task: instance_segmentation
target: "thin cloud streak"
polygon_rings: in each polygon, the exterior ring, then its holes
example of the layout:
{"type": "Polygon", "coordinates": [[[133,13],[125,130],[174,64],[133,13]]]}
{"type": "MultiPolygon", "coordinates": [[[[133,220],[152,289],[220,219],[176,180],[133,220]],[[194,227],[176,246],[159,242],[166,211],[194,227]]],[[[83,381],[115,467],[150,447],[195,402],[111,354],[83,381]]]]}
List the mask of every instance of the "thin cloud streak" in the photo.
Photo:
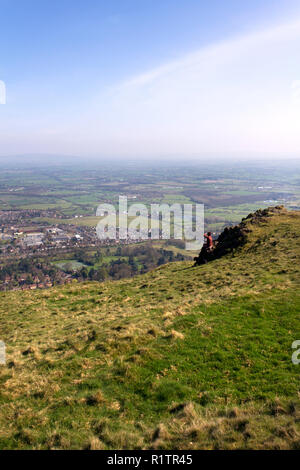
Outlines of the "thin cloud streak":
{"type": "Polygon", "coordinates": [[[253,47],[272,42],[290,40],[294,38],[300,37],[300,18],[298,20],[280,25],[264,30],[237,37],[206,46],[197,51],[188,54],[182,58],[165,64],[133,77],[118,86],[115,88],[120,89],[137,85],[142,85],[147,84],[164,75],[174,72],[181,68],[193,66],[196,63],[207,60],[214,57],[218,59],[231,56],[245,50],[250,47],[253,47]]]}
{"type": "Polygon", "coordinates": [[[173,153],[192,154],[241,152],[245,153],[266,152],[300,152],[300,109],[292,103],[292,85],[300,76],[300,67],[296,59],[300,46],[300,18],[292,22],[206,46],[179,59],[137,75],[116,85],[94,101],[94,114],[86,129],[93,138],[94,145],[114,154],[168,154],[173,153]]]}

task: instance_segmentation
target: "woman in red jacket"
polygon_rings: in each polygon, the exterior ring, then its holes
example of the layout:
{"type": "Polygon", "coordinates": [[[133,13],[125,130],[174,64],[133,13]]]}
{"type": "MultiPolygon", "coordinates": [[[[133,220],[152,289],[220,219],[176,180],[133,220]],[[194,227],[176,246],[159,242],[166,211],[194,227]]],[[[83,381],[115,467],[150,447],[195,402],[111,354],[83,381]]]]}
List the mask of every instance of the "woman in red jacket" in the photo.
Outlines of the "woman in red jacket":
{"type": "Polygon", "coordinates": [[[209,258],[208,253],[210,253],[213,249],[213,241],[212,237],[211,232],[207,232],[209,233],[205,233],[204,236],[206,238],[206,242],[204,246],[202,248],[199,254],[199,256],[194,258],[195,263],[194,267],[195,266],[207,263],[209,258]]]}
{"type": "Polygon", "coordinates": [[[205,232],[204,236],[206,239],[206,243],[205,248],[207,251],[211,251],[213,248],[213,241],[212,237],[211,232],[209,232],[206,234],[205,232]]]}

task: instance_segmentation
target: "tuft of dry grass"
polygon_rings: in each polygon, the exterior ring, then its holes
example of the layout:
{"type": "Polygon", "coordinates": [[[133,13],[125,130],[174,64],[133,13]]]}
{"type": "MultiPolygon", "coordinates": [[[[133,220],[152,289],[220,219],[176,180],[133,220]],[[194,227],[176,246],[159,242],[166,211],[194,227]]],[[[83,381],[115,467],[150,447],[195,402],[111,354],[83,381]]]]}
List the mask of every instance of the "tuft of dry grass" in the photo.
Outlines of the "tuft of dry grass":
{"type": "Polygon", "coordinates": [[[87,450],[105,450],[105,446],[104,443],[100,441],[97,437],[92,437],[89,442],[87,448],[87,450]]]}
{"type": "Polygon", "coordinates": [[[97,391],[97,392],[93,394],[86,397],[86,403],[91,406],[95,406],[101,404],[102,404],[106,401],[105,400],[101,391],[97,391]]]}
{"type": "Polygon", "coordinates": [[[179,339],[184,339],[184,334],[172,329],[170,334],[166,336],[168,337],[166,338],[179,339]]]}

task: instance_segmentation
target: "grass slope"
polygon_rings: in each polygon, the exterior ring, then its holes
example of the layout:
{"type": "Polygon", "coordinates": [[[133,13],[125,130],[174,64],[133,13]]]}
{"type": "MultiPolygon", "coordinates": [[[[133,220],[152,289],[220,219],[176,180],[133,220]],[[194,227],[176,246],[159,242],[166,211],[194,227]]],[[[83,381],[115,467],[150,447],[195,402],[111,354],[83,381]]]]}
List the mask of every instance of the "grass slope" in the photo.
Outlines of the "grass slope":
{"type": "Polygon", "coordinates": [[[248,218],[243,225],[247,233],[246,243],[229,254],[200,267],[193,268],[190,262],[172,263],[142,276],[117,282],[76,284],[37,292],[8,292],[0,294],[1,339],[7,344],[7,366],[0,366],[0,448],[29,448],[40,449],[73,448],[87,449],[146,448],[157,449],[300,448],[299,366],[291,364],[292,342],[300,338],[299,317],[299,253],[300,213],[274,209],[248,218]]]}

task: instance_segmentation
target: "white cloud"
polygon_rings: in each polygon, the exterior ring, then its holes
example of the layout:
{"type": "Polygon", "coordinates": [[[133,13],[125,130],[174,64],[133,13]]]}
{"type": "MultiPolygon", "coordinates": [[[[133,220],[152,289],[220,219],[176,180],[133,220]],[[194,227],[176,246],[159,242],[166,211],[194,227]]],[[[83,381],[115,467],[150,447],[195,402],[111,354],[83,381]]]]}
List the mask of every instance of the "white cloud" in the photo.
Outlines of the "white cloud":
{"type": "Polygon", "coordinates": [[[163,65],[132,78],[121,85],[123,87],[127,87],[139,85],[144,85],[153,81],[165,75],[186,69],[188,71],[196,66],[197,68],[208,61],[214,61],[221,64],[233,58],[237,58],[238,54],[244,53],[247,49],[262,45],[279,42],[292,40],[300,37],[300,20],[278,26],[262,31],[257,32],[227,40],[217,44],[209,45],[195,52],[189,54],[182,58],[163,65]]]}
{"type": "Polygon", "coordinates": [[[89,123],[89,132],[94,135],[95,141],[107,151],[118,153],[190,153],[243,151],[244,152],[295,152],[300,150],[300,109],[293,105],[291,98],[291,83],[300,78],[300,66],[298,58],[300,43],[300,19],[293,22],[243,36],[205,47],[186,56],[135,76],[114,87],[95,104],[93,124],[89,123]]]}

